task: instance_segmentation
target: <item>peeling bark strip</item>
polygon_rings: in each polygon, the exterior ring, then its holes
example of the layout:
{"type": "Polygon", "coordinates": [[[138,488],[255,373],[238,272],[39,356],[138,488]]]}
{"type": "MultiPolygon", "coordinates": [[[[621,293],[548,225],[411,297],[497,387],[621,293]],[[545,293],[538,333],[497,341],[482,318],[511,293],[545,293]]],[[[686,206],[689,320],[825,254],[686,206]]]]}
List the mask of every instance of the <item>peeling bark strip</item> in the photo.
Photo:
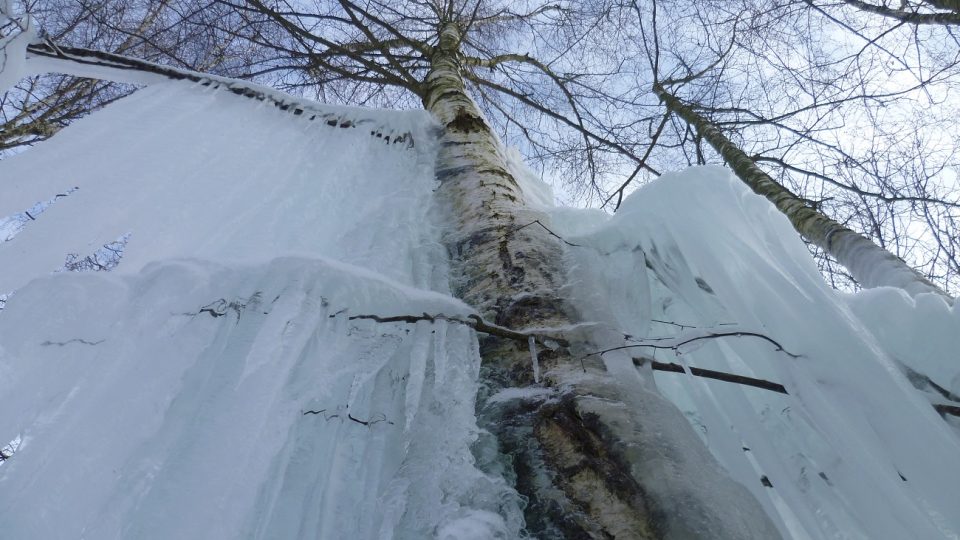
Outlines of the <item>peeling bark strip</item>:
{"type": "Polygon", "coordinates": [[[902,288],[912,295],[934,291],[953,302],[950,296],[896,256],[877,245],[868,238],[855,232],[805,204],[801,199],[778,183],[759,168],[751,158],[720,132],[718,128],[660,85],[656,83],[654,91],[666,107],[696,129],[722,157],[735,174],[756,193],[765,197],[785,215],[802,236],[837,259],[864,288],[887,286],[902,288]]]}
{"type": "MultiPolygon", "coordinates": [[[[565,347],[539,351],[538,358],[544,373],[543,384],[557,388],[562,401],[515,406],[479,403],[485,427],[498,437],[502,450],[509,455],[517,475],[516,488],[529,500],[525,513],[528,533],[543,538],[692,538],[694,529],[715,539],[776,538],[778,533],[755,501],[718,469],[678,470],[672,478],[662,476],[683,458],[662,457],[663,449],[699,445],[698,463],[714,463],[692,429],[684,437],[666,436],[657,428],[667,414],[671,423],[689,427],[679,410],[661,400],[656,411],[640,408],[599,361],[588,365],[580,373],[580,364],[565,347]],[[714,492],[722,484],[724,493],[745,503],[735,519],[725,519],[720,505],[703,494],[714,492]],[[674,508],[682,499],[684,508],[674,508]]],[[[452,259],[453,292],[496,326],[515,329],[523,335],[526,328],[563,328],[575,322],[576,317],[559,293],[564,281],[562,240],[550,231],[548,217],[525,206],[520,187],[507,168],[504,151],[473,100],[466,93],[461,68],[461,30],[455,22],[445,22],[439,29],[439,39],[431,58],[431,68],[420,88],[423,104],[444,126],[437,152],[438,201],[451,223],[443,239],[452,259]]],[[[492,390],[533,385],[529,349],[521,340],[492,334],[480,340],[483,385],[492,390]]]]}
{"type": "Polygon", "coordinates": [[[165,66],[121,55],[88,49],[60,46],[50,42],[38,44],[32,44],[27,47],[28,56],[42,57],[54,61],[63,73],[84,77],[89,77],[71,66],[93,66],[110,74],[108,79],[115,82],[133,82],[126,72],[154,74],[167,79],[189,81],[216,88],[221,86],[232,94],[272,104],[279,109],[311,121],[318,121],[332,127],[345,128],[355,128],[371,124],[370,136],[384,139],[386,144],[403,144],[408,148],[414,147],[414,138],[411,132],[396,133],[381,126],[372,125],[374,121],[369,119],[350,119],[325,111],[306,101],[301,101],[291,96],[283,95],[282,100],[263,88],[248,82],[165,66]]]}

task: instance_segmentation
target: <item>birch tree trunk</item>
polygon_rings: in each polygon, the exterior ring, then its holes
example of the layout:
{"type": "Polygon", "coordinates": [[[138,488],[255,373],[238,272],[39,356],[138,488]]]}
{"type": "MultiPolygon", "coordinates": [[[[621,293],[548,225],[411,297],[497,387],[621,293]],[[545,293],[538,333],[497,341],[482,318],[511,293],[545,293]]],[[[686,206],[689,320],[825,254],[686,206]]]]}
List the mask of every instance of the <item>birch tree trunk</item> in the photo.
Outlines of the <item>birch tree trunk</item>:
{"type": "Polygon", "coordinates": [[[737,176],[755,192],[765,197],[777,207],[790,221],[799,234],[831,255],[850,272],[851,276],[864,288],[884,286],[898,287],[913,295],[932,292],[942,295],[949,301],[954,301],[950,296],[898,257],[877,245],[868,238],[831,219],[808,205],[756,166],[755,162],[720,132],[718,128],[696,112],[689,106],[657,84],[654,90],[665,106],[694,128],[720,155],[737,176]]]}
{"type": "MultiPolygon", "coordinates": [[[[522,402],[500,407],[485,407],[490,418],[489,429],[497,435],[503,452],[512,458],[519,491],[530,500],[526,513],[529,532],[548,538],[778,538],[777,530],[745,488],[726,477],[678,410],[653,391],[643,399],[631,394],[637,388],[619,383],[600,361],[582,367],[568,350],[560,348],[540,353],[546,385],[555,389],[558,399],[535,403],[522,402]]],[[[499,141],[466,91],[461,73],[459,46],[462,32],[455,22],[442,25],[440,35],[423,88],[423,104],[445,128],[439,142],[436,173],[441,183],[438,194],[451,225],[444,240],[452,258],[455,294],[498,324],[514,328],[568,327],[577,317],[559,293],[564,282],[563,245],[542,227],[526,226],[536,220],[548,225],[548,217],[525,206],[520,186],[509,170],[499,141]]],[[[494,389],[532,385],[531,354],[510,341],[490,336],[481,341],[484,383],[494,389]]]]}

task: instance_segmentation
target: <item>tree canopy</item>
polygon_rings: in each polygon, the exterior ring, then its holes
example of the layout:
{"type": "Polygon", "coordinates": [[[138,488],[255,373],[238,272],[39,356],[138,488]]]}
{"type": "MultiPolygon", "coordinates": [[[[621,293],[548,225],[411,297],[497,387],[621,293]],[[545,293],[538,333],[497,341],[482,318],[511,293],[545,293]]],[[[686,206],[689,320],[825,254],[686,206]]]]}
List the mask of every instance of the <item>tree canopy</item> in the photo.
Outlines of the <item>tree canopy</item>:
{"type": "MultiPolygon", "coordinates": [[[[871,239],[948,291],[956,289],[960,262],[957,228],[960,210],[955,171],[957,108],[955,97],[960,51],[955,34],[956,8],[951,2],[917,1],[890,7],[885,2],[789,0],[772,3],[747,0],[709,2],[593,0],[583,2],[413,1],[168,0],[161,2],[114,0],[58,3],[38,0],[25,4],[53,43],[118,52],[179,67],[245,78],[327,102],[401,108],[422,106],[425,79],[444,23],[454,22],[461,28],[460,62],[467,89],[505,143],[514,146],[571,201],[614,211],[626,193],[663,172],[692,164],[724,162],[696,129],[667,108],[654,90],[656,82],[722,131],[763,170],[810,207],[871,239]]],[[[129,91],[123,87],[59,77],[30,78],[4,96],[0,140],[8,150],[40,140],[83,113],[129,91]]],[[[840,288],[855,286],[846,270],[819,248],[813,247],[828,278],[840,288]]]]}

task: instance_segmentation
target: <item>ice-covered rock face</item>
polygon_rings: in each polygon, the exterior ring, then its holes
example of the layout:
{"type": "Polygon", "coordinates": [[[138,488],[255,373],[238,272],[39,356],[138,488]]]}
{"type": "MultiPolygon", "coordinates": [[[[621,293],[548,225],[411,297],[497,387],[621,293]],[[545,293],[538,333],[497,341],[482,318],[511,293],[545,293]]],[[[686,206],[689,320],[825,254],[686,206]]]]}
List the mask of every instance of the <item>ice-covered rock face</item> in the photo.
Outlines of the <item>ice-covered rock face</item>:
{"type": "Polygon", "coordinates": [[[30,221],[0,251],[0,291],[17,289],[28,281],[62,266],[68,253],[86,255],[130,231],[120,272],[137,272],[148,262],[179,257],[252,262],[262,262],[283,253],[323,254],[427,288],[440,281],[426,268],[413,268],[420,261],[407,255],[432,239],[419,237],[429,224],[423,218],[434,186],[429,118],[423,113],[396,113],[330,108],[330,113],[355,119],[354,127],[342,128],[281,111],[270,105],[184,82],[151,86],[80,123],[34,151],[4,161],[0,183],[0,219],[17,216],[41,201],[56,201],[41,215],[30,221]],[[386,124],[398,131],[417,132],[418,145],[390,144],[370,133],[386,124]],[[55,198],[76,188],[68,197],[55,198]]]}
{"type": "Polygon", "coordinates": [[[957,538],[960,533],[960,433],[938,416],[925,396],[910,385],[899,363],[926,374],[948,391],[960,372],[956,357],[960,332],[960,311],[935,294],[911,297],[896,289],[877,289],[850,296],[836,293],[825,284],[807,250],[783,216],[722,169],[706,167],[668,175],[632,195],[613,218],[603,220],[590,213],[581,219],[567,211],[557,212],[557,231],[584,248],[571,249],[572,291],[581,309],[600,322],[632,336],[634,356],[684,365],[687,374],[657,372],[657,387],[680,407],[724,467],[755,494],[786,538],[957,538]],[[691,376],[690,368],[710,369],[781,383],[789,394],[691,376]],[[776,342],[745,335],[697,340],[699,347],[653,348],[683,342],[675,336],[756,332],[776,342]],[[643,293],[636,281],[650,279],[649,292],[643,293]]]}
{"type": "Polygon", "coordinates": [[[383,324],[348,318],[360,314],[471,313],[468,307],[447,295],[446,254],[438,244],[432,220],[433,177],[430,120],[423,114],[330,108],[332,113],[361,121],[353,128],[334,127],[210,88],[175,83],[150,87],[74,125],[45,144],[0,163],[0,216],[12,216],[0,247],[0,292],[15,291],[0,314],[0,449],[13,456],[0,463],[0,536],[7,538],[409,538],[514,537],[522,525],[519,500],[503,480],[477,470],[471,448],[479,435],[473,410],[479,361],[474,334],[465,327],[443,323],[383,324]],[[128,232],[121,260],[103,271],[56,272],[72,252],[80,259],[128,232]],[[415,134],[416,146],[390,144],[370,133],[383,124],[415,134]],[[24,221],[16,216],[74,187],[78,188],[24,221]]]}
{"type": "MultiPolygon", "coordinates": [[[[474,334],[455,323],[379,324],[350,315],[470,314],[471,309],[448,295],[446,257],[433,223],[433,123],[423,114],[330,109],[353,118],[350,129],[314,122],[210,88],[177,83],[150,87],[72,126],[45,144],[0,163],[0,349],[0,536],[15,538],[509,538],[521,534],[523,504],[502,478],[479,470],[476,458],[493,470],[506,470],[474,416],[479,359],[474,334]],[[125,237],[122,260],[60,273],[70,253],[76,262],[125,237]],[[415,146],[389,144],[374,135],[381,125],[412,134],[415,146]]],[[[763,335],[702,339],[700,348],[635,348],[636,356],[683,365],[687,372],[658,374],[656,386],[679,406],[716,459],[759,500],[783,536],[795,538],[956,538],[960,529],[960,439],[902,376],[898,363],[923,372],[947,390],[960,393],[955,358],[960,315],[936,296],[911,299],[891,289],[844,297],[827,288],[787,221],[721,170],[704,168],[664,178],[630,197],[616,217],[552,209],[554,231],[570,240],[571,296],[595,337],[629,333],[636,344],[662,336],[659,346],[730,328],[763,335]],[[693,366],[781,383],[788,395],[689,375],[693,366]]],[[[664,465],[648,474],[664,477],[662,500],[684,493],[677,464],[715,474],[705,453],[652,444],[664,437],[684,438],[665,413],[645,425],[660,425],[649,445],[623,451],[658,453],[664,465]]],[[[630,405],[648,412],[664,405],[645,371],[637,373],[627,353],[607,361],[626,391],[638,390],[630,405]]],[[[491,403],[555,399],[552,393],[512,390],[493,396],[491,403]]],[[[739,520],[736,497],[717,505],[739,520]]],[[[711,522],[689,521],[690,527],[709,538],[711,522]]],[[[711,498],[734,492],[718,484],[711,498]]],[[[528,195],[535,186],[515,172],[528,195]]]]}

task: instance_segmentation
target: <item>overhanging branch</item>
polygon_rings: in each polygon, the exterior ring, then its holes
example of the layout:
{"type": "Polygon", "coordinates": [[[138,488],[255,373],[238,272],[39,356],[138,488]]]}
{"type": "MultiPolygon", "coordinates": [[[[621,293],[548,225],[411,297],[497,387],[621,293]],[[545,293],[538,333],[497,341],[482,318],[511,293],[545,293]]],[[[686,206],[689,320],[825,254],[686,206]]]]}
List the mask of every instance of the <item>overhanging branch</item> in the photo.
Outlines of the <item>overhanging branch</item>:
{"type": "MultiPolygon", "coordinates": [[[[781,384],[765,380],[720,371],[698,368],[690,366],[690,375],[759,388],[788,395],[786,388],[781,384]]],[[[687,373],[686,369],[681,365],[676,363],[666,363],[647,358],[631,358],[636,367],[642,367],[648,363],[651,365],[651,369],[655,371],[660,371],[680,373],[687,373]]]]}
{"type": "Polygon", "coordinates": [[[392,323],[396,322],[412,324],[423,321],[431,322],[444,321],[467,326],[479,332],[519,342],[526,347],[531,336],[539,343],[551,348],[557,345],[564,346],[569,346],[569,342],[561,336],[548,333],[542,329],[538,332],[518,331],[488,322],[478,315],[474,314],[469,315],[465,318],[440,314],[430,314],[424,313],[420,315],[408,315],[382,316],[370,314],[353,315],[348,317],[349,320],[370,320],[380,323],[392,323]]]}
{"type": "MultiPolygon", "coordinates": [[[[878,5],[860,0],[842,0],[845,4],[867,12],[875,14],[909,24],[928,25],[960,25],[960,13],[953,12],[923,13],[901,9],[890,8],[883,5],[878,5]]],[[[812,3],[812,0],[807,0],[808,3],[812,3]]]]}
{"type": "Polygon", "coordinates": [[[248,82],[175,68],[116,54],[88,49],[58,46],[52,43],[28,45],[28,55],[54,60],[66,72],[83,72],[82,66],[93,67],[105,77],[120,82],[144,83],[143,75],[154,75],[160,80],[168,79],[194,82],[206,86],[222,86],[232,94],[269,103],[281,110],[306,119],[320,121],[331,127],[350,128],[371,125],[371,136],[384,139],[389,144],[403,143],[408,147],[414,147],[414,135],[409,132],[396,133],[374,123],[372,119],[356,119],[333,113],[306,101],[248,82]],[[71,69],[71,64],[76,65],[79,69],[71,69]]]}

